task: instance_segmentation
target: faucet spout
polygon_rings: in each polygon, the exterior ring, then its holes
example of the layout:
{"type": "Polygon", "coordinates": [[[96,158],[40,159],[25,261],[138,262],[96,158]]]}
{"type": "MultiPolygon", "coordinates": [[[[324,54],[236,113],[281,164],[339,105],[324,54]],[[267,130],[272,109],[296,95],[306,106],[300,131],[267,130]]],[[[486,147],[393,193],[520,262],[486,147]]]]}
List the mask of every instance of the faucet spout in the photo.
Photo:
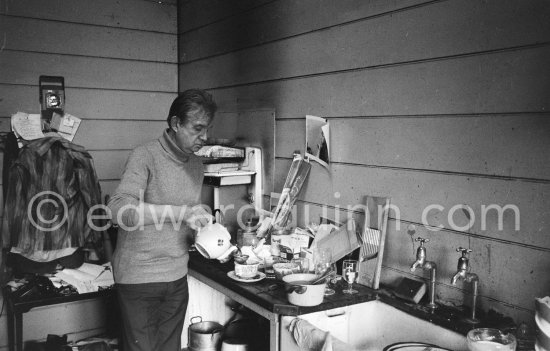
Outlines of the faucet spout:
{"type": "Polygon", "coordinates": [[[456,249],[457,252],[461,252],[461,256],[458,261],[456,274],[452,277],[451,282],[454,286],[458,280],[462,280],[466,283],[470,283],[472,286],[472,303],[470,317],[465,320],[473,324],[480,322],[476,317],[476,313],[478,292],[478,287],[479,277],[474,273],[470,273],[469,259],[466,255],[472,251],[472,250],[460,247],[456,249]]]}
{"type": "Polygon", "coordinates": [[[458,270],[454,276],[452,277],[451,282],[452,285],[456,285],[457,281],[460,280],[465,280],[466,278],[466,270],[460,269],[462,270],[458,270]]]}
{"type": "Polygon", "coordinates": [[[435,302],[436,273],[437,267],[435,263],[426,259],[426,248],[424,247],[424,243],[429,241],[429,239],[417,238],[416,241],[420,241],[420,245],[417,250],[416,255],[416,260],[411,266],[410,270],[413,272],[418,268],[430,271],[429,290],[430,300],[428,305],[433,311],[437,306],[435,302]]]}
{"type": "Polygon", "coordinates": [[[416,268],[424,266],[422,265],[425,263],[420,260],[417,260],[411,265],[410,270],[412,272],[413,272],[417,269],[416,268]]]}

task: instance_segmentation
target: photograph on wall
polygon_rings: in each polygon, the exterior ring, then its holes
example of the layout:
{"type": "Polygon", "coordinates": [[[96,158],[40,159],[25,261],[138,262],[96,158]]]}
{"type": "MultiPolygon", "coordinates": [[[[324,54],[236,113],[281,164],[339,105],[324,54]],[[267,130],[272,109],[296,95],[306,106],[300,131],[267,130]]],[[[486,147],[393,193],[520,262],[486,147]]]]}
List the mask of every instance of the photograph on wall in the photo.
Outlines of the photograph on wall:
{"type": "Polygon", "coordinates": [[[319,163],[325,167],[327,167],[330,162],[329,131],[329,123],[326,119],[319,117],[308,115],[306,115],[306,157],[319,163]]]}

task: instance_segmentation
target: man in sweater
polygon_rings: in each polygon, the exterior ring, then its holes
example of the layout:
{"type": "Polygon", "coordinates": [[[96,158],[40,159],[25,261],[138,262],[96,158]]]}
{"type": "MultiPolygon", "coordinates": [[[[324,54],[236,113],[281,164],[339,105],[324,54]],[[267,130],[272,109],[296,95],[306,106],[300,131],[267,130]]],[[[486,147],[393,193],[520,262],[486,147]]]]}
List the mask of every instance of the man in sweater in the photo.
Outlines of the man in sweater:
{"type": "Polygon", "coordinates": [[[123,325],[122,343],[125,351],[181,351],[181,337],[188,300],[187,272],[189,255],[188,250],[195,230],[207,224],[212,216],[200,206],[200,197],[203,178],[203,165],[195,154],[204,144],[207,138],[207,131],[213,120],[217,106],[209,93],[195,88],[182,93],[173,102],[167,119],[168,127],[160,138],[136,148],[130,154],[120,184],[108,204],[111,211],[112,222],[119,226],[117,242],[112,262],[123,325]]]}

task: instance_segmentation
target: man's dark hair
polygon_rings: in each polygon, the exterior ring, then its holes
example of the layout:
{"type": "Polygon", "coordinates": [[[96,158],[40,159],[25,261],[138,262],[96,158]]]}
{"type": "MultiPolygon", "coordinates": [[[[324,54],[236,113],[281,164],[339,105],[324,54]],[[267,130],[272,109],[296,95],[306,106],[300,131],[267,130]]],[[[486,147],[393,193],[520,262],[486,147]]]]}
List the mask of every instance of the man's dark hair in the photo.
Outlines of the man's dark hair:
{"type": "Polygon", "coordinates": [[[170,108],[167,120],[168,126],[171,127],[170,123],[172,116],[176,116],[180,124],[185,124],[188,113],[202,108],[208,117],[213,120],[217,107],[217,106],[211,94],[201,89],[190,89],[181,93],[173,102],[170,108]]]}

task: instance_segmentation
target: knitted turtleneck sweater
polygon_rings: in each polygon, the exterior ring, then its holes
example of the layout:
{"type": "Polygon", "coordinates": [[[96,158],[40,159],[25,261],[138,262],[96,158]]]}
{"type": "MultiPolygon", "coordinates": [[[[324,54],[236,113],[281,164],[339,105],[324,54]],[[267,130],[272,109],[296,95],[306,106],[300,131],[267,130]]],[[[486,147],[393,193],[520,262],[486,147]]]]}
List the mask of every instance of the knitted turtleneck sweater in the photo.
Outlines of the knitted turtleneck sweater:
{"type": "MultiPolygon", "coordinates": [[[[203,177],[203,165],[197,156],[183,152],[175,143],[166,130],[162,137],[139,147],[133,150],[128,159],[120,184],[108,204],[111,211],[113,221],[119,225],[117,242],[112,262],[116,283],[131,284],[174,281],[186,275],[189,256],[188,249],[192,239],[193,230],[183,223],[176,223],[170,220],[162,224],[160,220],[155,224],[141,226],[133,221],[135,213],[133,206],[137,206],[140,202],[162,205],[193,206],[199,204],[203,177]]],[[[174,213],[177,222],[179,213],[174,213]]]]}

